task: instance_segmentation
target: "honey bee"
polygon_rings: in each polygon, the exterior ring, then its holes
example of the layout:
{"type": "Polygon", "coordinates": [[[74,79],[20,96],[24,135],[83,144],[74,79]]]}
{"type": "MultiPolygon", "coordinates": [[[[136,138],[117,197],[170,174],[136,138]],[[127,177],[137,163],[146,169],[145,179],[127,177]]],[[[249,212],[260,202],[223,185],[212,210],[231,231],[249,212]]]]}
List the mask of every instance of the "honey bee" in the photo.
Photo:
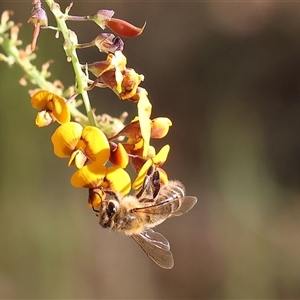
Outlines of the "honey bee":
{"type": "Polygon", "coordinates": [[[179,216],[189,211],[197,202],[197,198],[192,196],[185,196],[185,189],[182,183],[178,181],[169,181],[167,184],[161,185],[158,171],[152,166],[148,171],[141,188],[135,195],[119,196],[111,190],[104,191],[108,196],[102,201],[99,210],[94,209],[99,217],[99,222],[102,227],[131,236],[149,257],[159,266],[166,269],[170,269],[174,266],[174,261],[169,242],[162,234],[155,232],[152,228],[160,224],[170,217],[179,216]]]}

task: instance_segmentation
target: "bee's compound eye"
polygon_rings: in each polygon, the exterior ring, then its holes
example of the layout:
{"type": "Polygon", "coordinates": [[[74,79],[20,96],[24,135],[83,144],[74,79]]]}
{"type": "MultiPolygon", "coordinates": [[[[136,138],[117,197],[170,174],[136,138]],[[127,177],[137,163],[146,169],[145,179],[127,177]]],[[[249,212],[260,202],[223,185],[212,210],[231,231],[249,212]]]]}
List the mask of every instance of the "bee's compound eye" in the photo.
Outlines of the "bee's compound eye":
{"type": "Polygon", "coordinates": [[[110,218],[111,217],[116,213],[117,209],[114,203],[113,202],[109,202],[109,203],[106,209],[108,217],[110,218]]]}

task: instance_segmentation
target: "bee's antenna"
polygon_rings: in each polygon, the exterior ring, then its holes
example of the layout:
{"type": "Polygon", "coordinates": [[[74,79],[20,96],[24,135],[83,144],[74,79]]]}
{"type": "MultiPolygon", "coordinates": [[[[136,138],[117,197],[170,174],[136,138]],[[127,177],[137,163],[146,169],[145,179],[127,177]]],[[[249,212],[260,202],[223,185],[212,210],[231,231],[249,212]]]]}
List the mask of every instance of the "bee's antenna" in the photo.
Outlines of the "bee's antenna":
{"type": "Polygon", "coordinates": [[[94,209],[96,208],[92,205],[94,204],[91,204],[92,206],[93,211],[95,212],[97,217],[99,216],[99,210],[98,209],[94,209]]]}

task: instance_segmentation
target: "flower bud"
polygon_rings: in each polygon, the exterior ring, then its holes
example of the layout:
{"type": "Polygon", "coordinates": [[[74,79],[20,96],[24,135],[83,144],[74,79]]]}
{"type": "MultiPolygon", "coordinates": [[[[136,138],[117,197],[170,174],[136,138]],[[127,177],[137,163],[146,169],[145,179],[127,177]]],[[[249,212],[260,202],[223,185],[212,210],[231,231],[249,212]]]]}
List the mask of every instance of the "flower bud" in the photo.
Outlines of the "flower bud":
{"type": "Polygon", "coordinates": [[[120,37],[116,37],[112,34],[104,33],[99,35],[98,35],[94,41],[95,46],[99,49],[100,52],[111,53],[115,53],[115,51],[123,51],[124,45],[124,43],[120,37]]]}
{"type": "Polygon", "coordinates": [[[146,23],[144,24],[142,28],[137,27],[123,20],[114,18],[112,18],[105,21],[105,25],[115,33],[118,35],[119,35],[126,38],[132,38],[140,35],[143,31],[146,25],[146,23]]]}

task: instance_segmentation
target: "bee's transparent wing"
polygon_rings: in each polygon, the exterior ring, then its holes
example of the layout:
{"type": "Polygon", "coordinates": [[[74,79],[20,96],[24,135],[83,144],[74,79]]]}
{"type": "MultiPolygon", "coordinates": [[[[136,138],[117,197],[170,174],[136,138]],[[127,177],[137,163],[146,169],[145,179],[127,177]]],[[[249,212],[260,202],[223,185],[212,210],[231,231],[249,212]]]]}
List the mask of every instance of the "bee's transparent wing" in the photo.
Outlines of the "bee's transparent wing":
{"type": "Polygon", "coordinates": [[[160,203],[143,207],[141,207],[133,209],[133,210],[137,212],[155,215],[156,214],[161,216],[165,215],[167,217],[166,218],[174,216],[179,216],[189,211],[197,202],[197,198],[192,196],[183,196],[185,197],[178,198],[174,198],[168,199],[160,203]]]}
{"type": "Polygon", "coordinates": [[[185,196],[181,198],[176,199],[180,202],[178,209],[173,211],[170,216],[170,217],[175,216],[179,216],[187,212],[192,209],[197,202],[197,198],[193,196],[185,196]]]}
{"type": "Polygon", "coordinates": [[[174,260],[172,254],[170,250],[170,245],[167,239],[161,234],[151,229],[147,229],[140,234],[132,235],[132,237],[138,244],[148,256],[150,258],[158,265],[163,268],[168,269],[173,268],[174,264],[174,260]]]}

